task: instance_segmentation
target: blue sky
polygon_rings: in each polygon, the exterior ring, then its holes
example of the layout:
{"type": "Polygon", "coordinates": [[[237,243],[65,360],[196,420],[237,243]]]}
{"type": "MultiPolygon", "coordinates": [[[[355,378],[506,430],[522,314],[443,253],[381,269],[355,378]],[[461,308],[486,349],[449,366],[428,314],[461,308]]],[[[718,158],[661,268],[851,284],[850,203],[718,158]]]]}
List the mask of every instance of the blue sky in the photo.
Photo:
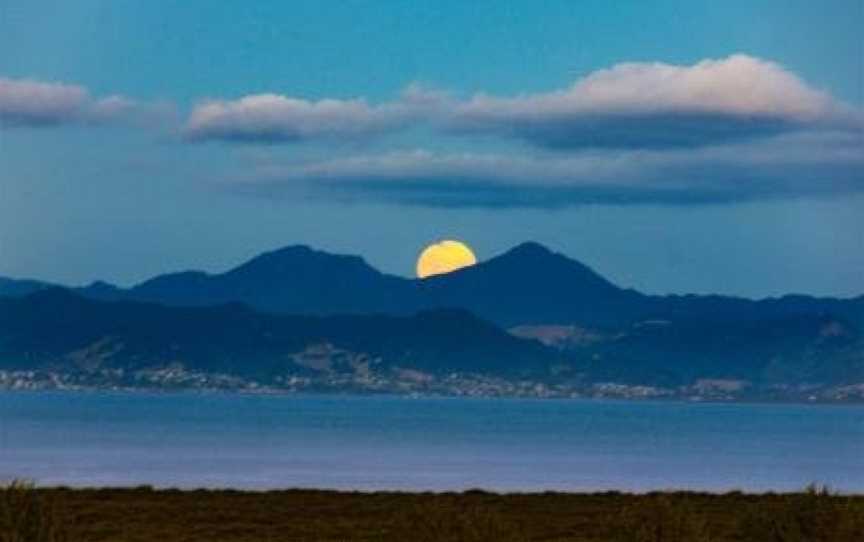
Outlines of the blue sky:
{"type": "Polygon", "coordinates": [[[817,2],[378,2],[49,2],[2,0],[0,14],[0,274],[81,283],[98,278],[128,284],[168,270],[192,268],[220,271],[260,251],[301,241],[331,251],[358,253],[383,270],[408,275],[423,244],[448,236],[466,240],[483,259],[524,240],[535,239],[583,261],[620,284],[654,292],[719,292],[759,297],[794,291],[824,295],[864,294],[864,178],[861,110],[864,100],[863,4],[860,0],[817,2]]]}

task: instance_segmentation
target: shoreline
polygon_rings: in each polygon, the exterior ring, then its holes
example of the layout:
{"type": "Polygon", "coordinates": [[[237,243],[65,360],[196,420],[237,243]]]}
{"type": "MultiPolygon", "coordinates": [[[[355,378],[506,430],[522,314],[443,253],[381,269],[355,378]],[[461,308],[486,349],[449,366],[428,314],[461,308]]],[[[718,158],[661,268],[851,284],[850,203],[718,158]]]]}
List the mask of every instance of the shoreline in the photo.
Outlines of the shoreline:
{"type": "Polygon", "coordinates": [[[410,400],[473,400],[484,401],[488,400],[554,402],[565,401],[642,404],[741,405],[757,406],[766,405],[859,407],[864,405],[864,397],[851,400],[797,400],[781,398],[750,398],[734,399],[677,397],[673,396],[651,397],[586,396],[553,396],[543,397],[519,395],[468,395],[425,393],[411,392],[407,393],[354,390],[337,391],[291,390],[272,388],[242,389],[208,388],[114,387],[82,386],[73,388],[18,388],[0,387],[0,394],[36,394],[45,393],[68,394],[96,394],[100,393],[123,395],[198,395],[207,396],[211,395],[247,397],[312,398],[352,398],[356,399],[375,398],[386,398],[410,400]]]}
{"type": "Polygon", "coordinates": [[[793,490],[759,490],[737,489],[709,490],[678,488],[653,489],[644,491],[624,489],[569,490],[498,490],[475,487],[455,490],[391,489],[356,489],[292,486],[259,489],[240,487],[218,486],[193,486],[187,487],[144,484],[112,485],[72,485],[56,484],[42,485],[23,478],[0,479],[0,491],[14,483],[24,483],[37,491],[54,492],[146,492],[169,495],[184,494],[207,494],[256,495],[314,494],[340,496],[463,497],[479,496],[508,498],[513,497],[648,497],[661,495],[723,498],[732,497],[782,497],[820,493],[842,498],[864,499],[864,491],[848,492],[825,485],[815,483],[793,490]]]}

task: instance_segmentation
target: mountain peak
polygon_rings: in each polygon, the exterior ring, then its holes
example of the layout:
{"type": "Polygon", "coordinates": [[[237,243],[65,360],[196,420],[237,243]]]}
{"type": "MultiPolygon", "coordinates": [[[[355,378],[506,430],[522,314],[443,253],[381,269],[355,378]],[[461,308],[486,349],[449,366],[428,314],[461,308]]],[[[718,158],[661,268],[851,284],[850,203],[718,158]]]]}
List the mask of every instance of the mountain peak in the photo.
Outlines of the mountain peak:
{"type": "Polygon", "coordinates": [[[514,295],[513,288],[520,284],[534,283],[530,286],[524,286],[531,296],[540,297],[550,300],[556,296],[562,299],[568,295],[576,302],[584,303],[586,299],[598,299],[618,294],[619,289],[588,266],[579,261],[551,250],[538,242],[526,242],[516,246],[510,250],[477,266],[478,270],[484,268],[496,276],[495,282],[502,287],[508,285],[510,295],[514,295]],[[539,292],[545,292],[542,297],[539,292]]]}
{"type": "Polygon", "coordinates": [[[342,269],[376,274],[380,273],[373,268],[360,256],[334,254],[319,250],[302,244],[284,246],[272,251],[266,252],[254,257],[238,267],[228,272],[229,275],[242,274],[251,272],[284,273],[293,270],[305,269],[310,270],[335,270],[342,269]]]}
{"type": "Polygon", "coordinates": [[[595,273],[582,263],[552,250],[537,242],[530,241],[522,243],[503,253],[491,259],[487,263],[498,265],[505,265],[509,267],[535,267],[548,271],[561,268],[573,271],[577,269],[583,272],[595,273]]]}
{"type": "Polygon", "coordinates": [[[516,256],[543,257],[557,255],[554,252],[545,246],[535,241],[528,241],[519,244],[507,251],[501,256],[516,256]]]}
{"type": "Polygon", "coordinates": [[[277,255],[285,255],[321,253],[323,252],[305,244],[293,244],[291,245],[287,245],[273,250],[267,251],[258,256],[277,255]]]}
{"type": "Polygon", "coordinates": [[[297,244],[295,245],[289,245],[279,248],[261,253],[253,257],[244,264],[240,265],[246,265],[255,262],[265,261],[312,256],[324,253],[304,244],[297,244]]]}

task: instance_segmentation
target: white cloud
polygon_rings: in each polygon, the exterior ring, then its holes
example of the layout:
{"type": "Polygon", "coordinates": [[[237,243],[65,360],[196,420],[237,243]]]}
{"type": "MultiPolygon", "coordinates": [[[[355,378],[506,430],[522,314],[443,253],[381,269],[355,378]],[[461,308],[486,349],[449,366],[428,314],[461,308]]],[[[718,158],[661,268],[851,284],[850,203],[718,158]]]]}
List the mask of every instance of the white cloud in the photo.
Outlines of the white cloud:
{"type": "Polygon", "coordinates": [[[480,94],[457,106],[452,119],[453,125],[459,130],[515,136],[544,147],[571,148],[593,147],[608,148],[645,148],[694,147],[823,126],[861,127],[861,114],[834,99],[826,93],[812,88],[792,73],[775,63],[744,55],[734,55],[724,59],[704,60],[688,67],[659,63],[625,63],[589,74],[566,89],[549,93],[503,98],[480,94]]]}
{"type": "Polygon", "coordinates": [[[607,69],[596,71],[577,81],[568,89],[551,93],[512,98],[495,98],[482,95],[476,96],[462,107],[462,114],[480,117],[507,117],[523,115],[530,117],[555,116],[571,114],[609,113],[631,114],[668,112],[693,112],[785,117],[803,121],[816,121],[837,112],[837,105],[829,95],[810,88],[797,77],[777,64],[745,55],[734,55],[721,60],[704,60],[692,66],[680,66],[661,63],[622,63],[607,69]]]}
{"type": "MultiPolygon", "coordinates": [[[[325,99],[313,101],[275,94],[261,94],[248,96],[232,101],[211,100],[198,104],[190,114],[185,130],[189,137],[195,139],[216,139],[242,141],[296,141],[319,138],[350,138],[379,132],[400,127],[408,118],[417,105],[409,103],[397,103],[374,106],[361,99],[342,100],[336,99],[325,99]]],[[[411,95],[416,103],[425,105],[429,102],[419,95],[411,95]]]]}
{"type": "Polygon", "coordinates": [[[15,125],[39,125],[63,123],[78,116],[90,99],[87,90],[80,86],[57,83],[48,83],[29,80],[20,80],[0,78],[0,123],[15,125]]]}
{"type": "Polygon", "coordinates": [[[47,126],[80,123],[97,124],[114,122],[143,121],[151,117],[163,116],[169,108],[167,105],[143,103],[120,95],[115,95],[102,98],[93,98],[87,89],[79,85],[51,82],[43,82],[26,79],[12,79],[0,77],[0,126],[14,127],[23,126],[47,126]]]}
{"type": "Polygon", "coordinates": [[[184,129],[191,139],[216,139],[253,142],[288,142],[355,137],[399,131],[409,125],[424,124],[464,135],[485,134],[524,140],[537,147],[565,149],[602,148],[657,148],[698,147],[776,135],[797,130],[862,128],[862,113],[813,88],[776,63],[744,55],[734,55],[723,59],[702,61],[688,66],[653,63],[624,63],[588,74],[564,90],[512,97],[478,94],[466,100],[416,85],[407,87],[399,99],[374,106],[363,99],[325,99],[314,101],[278,94],[249,95],[236,100],[212,100],[198,104],[191,113],[184,129]]]}

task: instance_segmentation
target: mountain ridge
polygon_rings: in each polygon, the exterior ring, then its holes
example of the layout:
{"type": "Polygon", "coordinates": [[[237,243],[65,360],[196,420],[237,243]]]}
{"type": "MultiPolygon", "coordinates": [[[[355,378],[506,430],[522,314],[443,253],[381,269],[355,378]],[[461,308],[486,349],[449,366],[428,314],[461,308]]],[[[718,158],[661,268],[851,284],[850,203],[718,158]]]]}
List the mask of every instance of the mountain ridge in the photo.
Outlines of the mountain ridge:
{"type": "MultiPolygon", "coordinates": [[[[256,256],[220,274],[194,271],[161,274],[125,289],[99,282],[72,290],[89,298],[104,300],[135,300],[177,306],[204,306],[239,301],[261,311],[292,314],[380,313],[406,316],[421,310],[446,307],[464,308],[505,328],[525,324],[575,324],[587,326],[619,325],[647,319],[679,319],[728,320],[757,319],[784,315],[834,313],[864,324],[864,295],[847,299],[790,294],[756,300],[735,296],[686,294],[650,295],[617,286],[585,264],[530,240],[473,266],[420,280],[382,273],[359,256],[333,254],[303,245],[289,245],[256,256]]],[[[35,281],[0,281],[0,295],[20,296],[52,285],[35,281]]]]}

